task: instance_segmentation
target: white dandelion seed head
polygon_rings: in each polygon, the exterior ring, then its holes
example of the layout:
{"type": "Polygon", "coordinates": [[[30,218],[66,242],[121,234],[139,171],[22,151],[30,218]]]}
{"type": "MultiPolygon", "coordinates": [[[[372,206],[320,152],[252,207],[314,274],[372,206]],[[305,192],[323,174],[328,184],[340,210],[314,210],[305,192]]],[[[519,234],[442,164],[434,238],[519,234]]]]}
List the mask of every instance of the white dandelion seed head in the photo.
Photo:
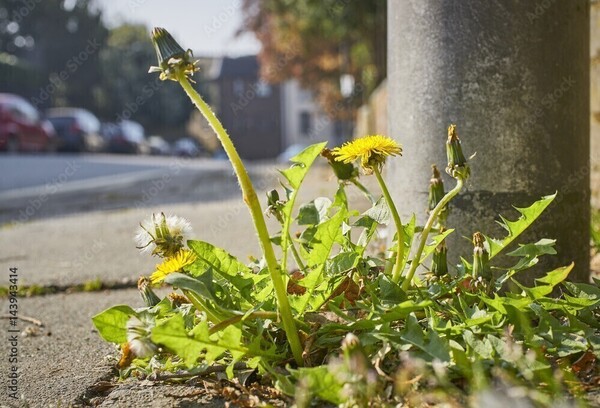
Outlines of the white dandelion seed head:
{"type": "Polygon", "coordinates": [[[148,322],[144,322],[133,315],[126,323],[127,334],[127,338],[130,349],[136,356],[141,358],[148,357],[154,354],[156,350],[156,346],[150,341],[151,326],[148,322]]]}
{"type": "Polygon", "coordinates": [[[182,236],[184,241],[188,238],[192,231],[191,223],[187,219],[174,215],[170,215],[166,217],[166,224],[172,236],[182,236]]]}
{"type": "Polygon", "coordinates": [[[153,213],[152,216],[145,219],[141,222],[137,230],[136,234],[134,238],[136,246],[141,252],[145,253],[149,253],[153,251],[156,247],[154,242],[155,238],[156,223],[159,222],[160,224],[161,217],[161,213],[153,213]]]}
{"type": "Polygon", "coordinates": [[[147,338],[136,338],[128,342],[130,350],[138,357],[142,358],[149,357],[155,354],[156,349],[153,343],[147,338]]]}

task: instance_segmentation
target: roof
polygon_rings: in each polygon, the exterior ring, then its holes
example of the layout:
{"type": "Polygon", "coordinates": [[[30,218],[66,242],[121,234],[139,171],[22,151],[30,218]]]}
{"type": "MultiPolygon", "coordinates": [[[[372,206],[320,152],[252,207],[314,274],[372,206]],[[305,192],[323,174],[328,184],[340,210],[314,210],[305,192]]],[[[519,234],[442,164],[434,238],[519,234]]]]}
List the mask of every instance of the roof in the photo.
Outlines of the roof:
{"type": "Polygon", "coordinates": [[[236,58],[224,57],[221,61],[217,78],[221,79],[223,78],[246,77],[252,77],[254,78],[258,76],[259,68],[257,57],[256,55],[251,55],[236,58]]]}

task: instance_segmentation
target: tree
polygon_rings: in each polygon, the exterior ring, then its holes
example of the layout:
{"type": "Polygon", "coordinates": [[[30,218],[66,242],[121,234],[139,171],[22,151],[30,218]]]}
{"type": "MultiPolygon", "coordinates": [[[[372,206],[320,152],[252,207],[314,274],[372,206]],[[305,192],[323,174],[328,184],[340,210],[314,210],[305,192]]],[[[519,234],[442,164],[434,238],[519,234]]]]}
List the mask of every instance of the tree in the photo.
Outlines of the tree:
{"type": "Polygon", "coordinates": [[[254,32],[263,45],[259,56],[262,77],[269,82],[277,82],[296,77],[304,87],[313,91],[320,103],[329,115],[335,118],[346,119],[348,110],[342,108],[347,100],[354,107],[361,105],[372,91],[386,76],[386,41],[387,33],[386,0],[349,1],[345,0],[296,0],[244,0],[243,7],[245,14],[243,30],[254,32]],[[346,100],[340,90],[340,79],[342,75],[351,75],[355,80],[354,92],[346,100]]]}
{"type": "MultiPolygon", "coordinates": [[[[34,89],[24,84],[22,94],[29,97],[39,107],[46,107],[54,105],[74,105],[94,109],[94,99],[90,97],[90,88],[94,89],[100,82],[100,74],[98,60],[99,51],[105,42],[108,32],[101,20],[101,12],[93,6],[93,0],[77,0],[68,2],[63,0],[0,0],[0,52],[18,58],[23,65],[33,68],[35,72],[30,75],[29,79],[39,78],[39,85],[34,89]]],[[[10,80],[10,78],[0,78],[0,81],[10,80]]]]}

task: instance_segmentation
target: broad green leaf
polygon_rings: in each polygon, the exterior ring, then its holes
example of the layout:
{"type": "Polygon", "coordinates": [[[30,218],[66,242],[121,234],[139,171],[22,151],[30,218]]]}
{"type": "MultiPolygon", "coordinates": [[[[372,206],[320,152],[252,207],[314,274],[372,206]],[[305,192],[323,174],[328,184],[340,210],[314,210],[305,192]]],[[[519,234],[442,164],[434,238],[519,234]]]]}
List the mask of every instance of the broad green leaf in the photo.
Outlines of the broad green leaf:
{"type": "Polygon", "coordinates": [[[320,197],[306,204],[302,205],[299,209],[297,220],[299,225],[315,225],[319,224],[327,219],[327,214],[332,204],[331,200],[325,197],[320,197]]]}
{"type": "Polygon", "coordinates": [[[291,190],[286,188],[288,191],[288,200],[283,207],[282,211],[284,219],[281,233],[283,254],[281,261],[282,270],[287,272],[287,265],[289,241],[292,218],[292,214],[299,189],[305,177],[313,163],[326,145],[326,142],[317,144],[308,147],[299,154],[291,159],[292,165],[289,169],[280,172],[287,180],[291,186],[291,190]]]}
{"type": "Polygon", "coordinates": [[[344,384],[338,380],[334,372],[326,365],[323,365],[315,367],[294,369],[290,370],[293,376],[306,387],[309,393],[318,397],[321,399],[337,405],[341,403],[342,401],[340,393],[344,384]]]}
{"type": "Polygon", "coordinates": [[[556,192],[555,194],[543,197],[534,203],[530,207],[524,208],[513,207],[522,215],[515,221],[511,221],[501,217],[500,225],[504,227],[508,232],[507,236],[501,239],[497,239],[485,237],[490,249],[490,259],[491,259],[500,253],[533,223],[556,197],[556,192]]]}
{"type": "Polygon", "coordinates": [[[126,305],[116,305],[92,317],[92,320],[96,328],[103,339],[109,342],[120,344],[127,342],[127,337],[126,324],[130,317],[136,315],[136,312],[130,307],[126,305]]]}
{"type": "Polygon", "coordinates": [[[582,283],[565,282],[563,283],[571,293],[575,296],[592,300],[600,300],[600,288],[596,286],[582,283]]]}
{"type": "Polygon", "coordinates": [[[554,286],[548,285],[542,285],[531,288],[526,287],[518,282],[517,280],[511,279],[523,292],[527,296],[533,300],[536,300],[546,296],[552,292],[554,286]]]}
{"type": "Polygon", "coordinates": [[[190,273],[195,276],[201,275],[210,269],[232,285],[249,301],[253,301],[252,293],[253,286],[263,278],[253,273],[250,269],[226,251],[211,244],[203,241],[189,240],[188,247],[197,255],[198,259],[189,268],[190,273]]]}
{"type": "Polygon", "coordinates": [[[165,278],[165,282],[184,291],[188,295],[193,295],[190,299],[196,308],[205,312],[214,320],[221,320],[225,318],[232,317],[233,313],[227,309],[227,305],[223,305],[221,300],[216,297],[213,293],[201,279],[192,277],[179,273],[172,273],[165,278]]]}
{"type": "Polygon", "coordinates": [[[463,333],[463,338],[470,348],[482,358],[485,359],[491,359],[493,354],[494,349],[492,343],[485,338],[482,340],[478,339],[471,330],[465,330],[463,333]]]}
{"type": "Polygon", "coordinates": [[[390,322],[399,320],[404,319],[412,312],[425,309],[433,304],[433,302],[429,300],[422,301],[417,303],[412,300],[407,300],[391,308],[384,313],[380,315],[380,318],[376,320],[379,322],[390,322]]]}
{"type": "Polygon", "coordinates": [[[523,245],[519,245],[519,248],[506,254],[509,256],[528,257],[540,256],[547,254],[551,255],[555,255],[557,253],[554,247],[556,240],[550,239],[542,239],[534,243],[532,243],[523,245]]]}
{"type": "Polygon", "coordinates": [[[362,215],[370,218],[378,223],[378,224],[387,225],[390,223],[391,217],[391,213],[388,205],[383,197],[375,203],[376,204],[362,214],[362,215]]]}
{"type": "Polygon", "coordinates": [[[571,263],[570,265],[558,268],[552,271],[547,273],[544,277],[536,279],[537,282],[547,284],[553,287],[557,285],[566,279],[573,268],[575,263],[571,263]]]}
{"type": "Polygon", "coordinates": [[[322,267],[329,256],[334,244],[340,241],[342,237],[341,226],[345,219],[347,214],[345,210],[340,210],[329,220],[319,225],[313,238],[314,244],[307,260],[307,265],[313,268],[322,267]]]}
{"type": "Polygon", "coordinates": [[[291,158],[292,166],[288,169],[280,171],[288,181],[293,189],[297,190],[300,186],[306,174],[314,161],[319,155],[327,143],[323,142],[309,146],[297,155],[291,158]]]}
{"type": "Polygon", "coordinates": [[[424,348],[424,333],[417,320],[413,313],[410,313],[405,323],[405,328],[401,332],[401,338],[406,341],[420,348],[424,348]]]}
{"type": "Polygon", "coordinates": [[[440,234],[434,236],[431,242],[424,247],[423,251],[421,256],[420,263],[421,264],[426,260],[428,256],[430,256],[438,245],[449,235],[455,230],[453,229],[449,229],[440,234]]]}
{"type": "MultiPolygon", "coordinates": [[[[319,305],[328,295],[323,293],[317,298],[315,294],[316,289],[324,282],[324,271],[327,260],[334,245],[342,239],[342,235],[341,226],[345,219],[347,214],[345,209],[340,209],[331,219],[319,225],[313,239],[315,243],[308,257],[307,264],[312,270],[298,283],[307,289],[306,294],[299,298],[292,298],[291,302],[302,314],[306,309],[307,305],[311,302],[319,305]]],[[[334,287],[324,284],[332,291],[334,287]]]]}
{"type": "Polygon", "coordinates": [[[241,343],[241,331],[234,326],[230,326],[226,329],[217,333],[210,335],[207,321],[201,322],[189,332],[186,328],[184,320],[181,315],[177,314],[171,318],[164,321],[152,330],[151,338],[154,343],[163,345],[181,357],[188,367],[192,367],[197,361],[199,357],[204,356],[207,363],[211,363],[221,355],[228,351],[234,356],[244,355],[249,351],[241,343]]]}
{"type": "Polygon", "coordinates": [[[331,275],[338,275],[348,271],[356,266],[360,258],[358,253],[354,252],[341,252],[332,258],[329,262],[328,270],[331,275]]]}

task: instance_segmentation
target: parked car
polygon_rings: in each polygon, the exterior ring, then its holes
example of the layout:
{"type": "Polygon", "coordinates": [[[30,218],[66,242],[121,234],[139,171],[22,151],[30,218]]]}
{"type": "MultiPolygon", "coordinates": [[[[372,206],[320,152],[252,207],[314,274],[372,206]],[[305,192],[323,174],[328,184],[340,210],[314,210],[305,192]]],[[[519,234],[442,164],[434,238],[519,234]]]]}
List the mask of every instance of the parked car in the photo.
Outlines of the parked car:
{"type": "Polygon", "coordinates": [[[155,155],[160,155],[165,156],[171,154],[171,147],[167,141],[163,138],[155,135],[148,138],[148,144],[150,148],[150,154],[155,155]]]}
{"type": "Polygon", "coordinates": [[[114,153],[141,154],[150,154],[150,148],[145,136],[145,131],[142,125],[137,122],[128,120],[125,120],[115,124],[116,128],[112,130],[108,140],[108,151],[114,153]]]}
{"type": "Polygon", "coordinates": [[[58,149],[65,151],[76,151],[81,152],[86,151],[95,152],[102,151],[105,147],[104,140],[100,134],[100,122],[94,114],[84,109],[78,108],[54,108],[47,111],[48,120],[52,123],[56,131],[58,138],[58,149]]]}
{"type": "Polygon", "coordinates": [[[173,148],[173,152],[176,156],[183,157],[198,157],[200,154],[200,148],[196,141],[190,138],[181,138],[175,142],[173,148]]]}
{"type": "Polygon", "coordinates": [[[53,126],[46,120],[42,116],[36,108],[23,98],[12,94],[0,93],[0,150],[5,150],[10,152],[25,151],[53,151],[56,146],[56,135],[53,126]]]}

